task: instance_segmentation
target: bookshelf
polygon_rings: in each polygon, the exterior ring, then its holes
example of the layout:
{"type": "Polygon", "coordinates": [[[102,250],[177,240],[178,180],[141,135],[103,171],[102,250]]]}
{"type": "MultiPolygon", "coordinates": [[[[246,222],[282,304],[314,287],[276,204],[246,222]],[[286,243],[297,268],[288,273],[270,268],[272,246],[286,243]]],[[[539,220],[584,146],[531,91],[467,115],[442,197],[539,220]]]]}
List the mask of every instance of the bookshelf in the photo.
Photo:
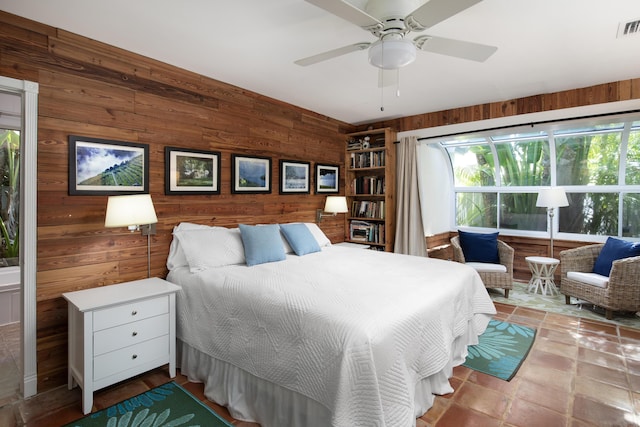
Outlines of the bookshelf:
{"type": "Polygon", "coordinates": [[[371,249],[393,252],[395,229],[395,150],[396,132],[390,128],[382,128],[347,134],[345,162],[345,180],[347,203],[349,210],[345,220],[345,241],[370,245],[371,249]]]}

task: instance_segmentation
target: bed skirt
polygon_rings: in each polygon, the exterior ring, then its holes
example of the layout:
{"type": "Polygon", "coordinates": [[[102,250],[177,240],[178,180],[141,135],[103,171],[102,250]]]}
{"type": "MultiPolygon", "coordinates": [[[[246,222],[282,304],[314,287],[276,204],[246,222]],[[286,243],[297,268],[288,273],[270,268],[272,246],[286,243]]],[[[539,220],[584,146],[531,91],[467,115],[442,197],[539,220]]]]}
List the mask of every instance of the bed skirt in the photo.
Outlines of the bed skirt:
{"type": "MultiPolygon", "coordinates": [[[[301,394],[257,377],[231,364],[216,359],[178,340],[178,363],[182,373],[191,381],[204,383],[204,394],[209,400],[226,407],[235,419],[258,423],[263,427],[325,427],[334,425],[331,410],[318,402],[301,394]]],[[[470,334],[456,338],[452,347],[452,360],[437,373],[416,383],[414,398],[414,410],[416,418],[422,416],[433,404],[436,395],[451,393],[453,390],[448,380],[452,376],[453,368],[463,363],[467,353],[467,345],[477,343],[477,328],[469,328],[470,334]]],[[[483,331],[492,316],[488,315],[476,315],[473,323],[483,331]]],[[[371,420],[373,425],[385,425],[383,420],[371,420]]]]}

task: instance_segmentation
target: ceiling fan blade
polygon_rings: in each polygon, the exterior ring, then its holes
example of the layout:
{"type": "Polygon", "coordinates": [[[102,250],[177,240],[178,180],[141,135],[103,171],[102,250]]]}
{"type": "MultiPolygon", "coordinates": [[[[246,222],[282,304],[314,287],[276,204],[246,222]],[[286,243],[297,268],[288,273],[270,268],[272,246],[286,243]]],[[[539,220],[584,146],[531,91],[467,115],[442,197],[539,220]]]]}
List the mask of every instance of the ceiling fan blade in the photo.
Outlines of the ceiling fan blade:
{"type": "Polygon", "coordinates": [[[368,29],[372,27],[382,27],[382,23],[377,19],[371,16],[365,12],[342,0],[306,0],[307,2],[319,7],[330,13],[350,22],[365,29],[368,29]]]}
{"type": "Polygon", "coordinates": [[[378,87],[383,88],[381,87],[397,86],[399,81],[398,74],[398,69],[385,69],[379,68],[378,75],[378,87]]]}
{"type": "Polygon", "coordinates": [[[328,51],[301,59],[295,61],[294,63],[301,66],[306,66],[334,58],[353,52],[366,49],[370,46],[370,42],[361,42],[328,51]]]}
{"type": "Polygon", "coordinates": [[[491,55],[497,51],[497,47],[482,44],[439,37],[425,35],[414,38],[414,43],[418,49],[429,52],[480,62],[486,61],[491,55]]]}
{"type": "Polygon", "coordinates": [[[483,0],[429,0],[429,1],[408,15],[405,21],[410,28],[414,31],[421,31],[431,27],[440,22],[445,20],[454,15],[478,3],[483,0]]]}

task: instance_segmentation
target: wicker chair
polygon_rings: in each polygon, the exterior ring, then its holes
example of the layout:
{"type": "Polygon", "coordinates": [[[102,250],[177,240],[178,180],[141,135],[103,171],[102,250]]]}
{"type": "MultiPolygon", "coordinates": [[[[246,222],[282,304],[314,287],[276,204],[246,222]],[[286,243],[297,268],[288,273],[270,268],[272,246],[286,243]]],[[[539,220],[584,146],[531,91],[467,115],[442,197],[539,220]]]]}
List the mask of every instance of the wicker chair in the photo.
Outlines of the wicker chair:
{"type": "Polygon", "coordinates": [[[612,267],[606,287],[595,286],[580,281],[567,278],[567,272],[577,272],[592,273],[595,262],[604,244],[593,244],[560,252],[561,278],[561,291],[565,296],[566,304],[570,304],[570,296],[585,300],[597,306],[604,308],[606,319],[613,319],[613,311],[626,311],[635,312],[640,311],[640,256],[621,259],[614,261],[612,267]]]}
{"type": "MultiPolygon", "coordinates": [[[[486,288],[499,288],[504,290],[505,298],[508,298],[510,289],[513,289],[513,271],[514,249],[502,241],[498,240],[498,247],[500,264],[506,266],[506,272],[486,271],[476,268],[486,288]]],[[[453,251],[453,256],[455,262],[465,263],[465,258],[459,241],[459,237],[457,236],[450,239],[453,251]]]]}

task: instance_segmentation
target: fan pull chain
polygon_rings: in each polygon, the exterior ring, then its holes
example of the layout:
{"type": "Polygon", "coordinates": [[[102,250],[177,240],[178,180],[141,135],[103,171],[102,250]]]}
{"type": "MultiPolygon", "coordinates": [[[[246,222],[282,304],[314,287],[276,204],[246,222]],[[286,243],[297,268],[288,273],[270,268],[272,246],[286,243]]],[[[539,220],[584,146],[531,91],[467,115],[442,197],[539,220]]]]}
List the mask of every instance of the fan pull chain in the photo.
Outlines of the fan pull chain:
{"type": "Polygon", "coordinates": [[[397,72],[397,81],[396,79],[397,84],[396,93],[396,97],[400,97],[400,70],[398,67],[397,72]]]}

